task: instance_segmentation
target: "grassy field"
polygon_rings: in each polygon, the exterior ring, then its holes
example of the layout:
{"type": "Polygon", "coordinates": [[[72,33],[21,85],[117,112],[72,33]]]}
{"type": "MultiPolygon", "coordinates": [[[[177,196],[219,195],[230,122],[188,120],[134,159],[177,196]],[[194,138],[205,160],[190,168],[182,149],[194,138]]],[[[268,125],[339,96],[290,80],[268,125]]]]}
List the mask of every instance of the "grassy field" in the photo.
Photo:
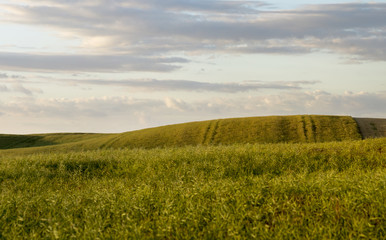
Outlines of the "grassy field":
{"type": "Polygon", "coordinates": [[[125,239],[130,238],[153,239],[351,239],[386,239],[386,138],[365,140],[319,143],[242,144],[217,146],[209,145],[144,149],[112,149],[59,153],[45,153],[26,155],[0,155],[0,239],[125,239]]]}
{"type": "MultiPolygon", "coordinates": [[[[0,135],[0,239],[206,239],[386,239],[386,138],[361,140],[365,132],[363,123],[350,117],[304,115],[300,116],[281,116],[225,119],[172,125],[118,134],[67,133],[22,135],[0,135]]],[[[372,126],[371,131],[382,129],[379,124],[372,126]]]]}
{"type": "Polygon", "coordinates": [[[227,144],[242,143],[268,143],[291,142],[320,142],[361,139],[356,123],[351,117],[335,116],[315,116],[305,115],[303,116],[281,116],[261,117],[222,119],[173,125],[130,132],[122,134],[117,137],[106,142],[105,146],[116,147],[147,147],[172,146],[227,144]]]}
{"type": "Polygon", "coordinates": [[[352,117],[344,116],[326,116],[301,115],[297,116],[282,116],[260,117],[225,119],[179,124],[146,129],[118,134],[82,134],[78,133],[21,135],[0,135],[0,153],[4,154],[13,153],[17,150],[5,151],[1,151],[1,149],[10,149],[19,148],[18,152],[22,154],[30,154],[36,152],[49,152],[116,148],[144,148],[167,147],[206,145],[221,145],[251,143],[280,143],[284,142],[291,143],[321,142],[351,140],[358,140],[362,138],[359,132],[358,126],[352,117]]]}

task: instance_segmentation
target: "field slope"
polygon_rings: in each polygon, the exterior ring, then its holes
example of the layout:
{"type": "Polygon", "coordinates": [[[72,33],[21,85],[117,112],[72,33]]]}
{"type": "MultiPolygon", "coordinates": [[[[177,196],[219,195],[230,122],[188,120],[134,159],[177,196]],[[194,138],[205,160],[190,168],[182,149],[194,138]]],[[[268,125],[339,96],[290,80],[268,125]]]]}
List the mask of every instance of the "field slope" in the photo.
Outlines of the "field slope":
{"type": "Polygon", "coordinates": [[[193,145],[223,145],[248,143],[252,144],[257,143],[279,143],[283,142],[292,143],[323,142],[349,140],[359,140],[361,137],[356,123],[353,118],[346,116],[328,116],[306,115],[298,115],[296,116],[277,116],[221,119],[206,121],[178,124],[146,129],[118,134],[98,134],[76,133],[20,135],[0,135],[0,149],[12,149],[19,148],[20,152],[32,153],[33,152],[50,151],[87,150],[113,148],[145,148],[182,146],[193,145]]]}
{"type": "Polygon", "coordinates": [[[279,143],[283,142],[292,143],[299,143],[322,142],[349,140],[357,140],[361,139],[357,124],[352,117],[344,116],[328,116],[306,115],[299,115],[295,116],[277,116],[221,119],[206,121],[178,124],[146,129],[118,134],[88,134],[82,133],[20,135],[0,135],[0,149],[12,149],[19,148],[20,152],[32,153],[33,152],[50,151],[87,150],[113,148],[144,148],[186,146],[189,145],[223,145],[248,143],[252,144],[257,143],[279,143]]]}
{"type": "Polygon", "coordinates": [[[306,115],[302,116],[280,116],[260,117],[238,118],[213,120],[209,121],[195,122],[159,127],[124,133],[116,137],[105,143],[105,146],[114,147],[148,147],[171,146],[200,145],[210,145],[242,143],[272,143],[289,142],[293,143],[312,142],[324,142],[361,139],[356,123],[351,117],[341,116],[321,116],[306,115]]]}
{"type": "Polygon", "coordinates": [[[112,134],[102,134],[80,133],[55,133],[51,134],[40,134],[22,135],[0,134],[0,149],[24,148],[31,147],[36,147],[56,145],[60,144],[73,143],[97,138],[100,139],[107,136],[109,136],[112,134]]]}
{"type": "Polygon", "coordinates": [[[386,119],[372,118],[354,118],[357,123],[359,127],[360,131],[361,134],[364,139],[369,138],[371,138],[386,137],[386,119]]]}

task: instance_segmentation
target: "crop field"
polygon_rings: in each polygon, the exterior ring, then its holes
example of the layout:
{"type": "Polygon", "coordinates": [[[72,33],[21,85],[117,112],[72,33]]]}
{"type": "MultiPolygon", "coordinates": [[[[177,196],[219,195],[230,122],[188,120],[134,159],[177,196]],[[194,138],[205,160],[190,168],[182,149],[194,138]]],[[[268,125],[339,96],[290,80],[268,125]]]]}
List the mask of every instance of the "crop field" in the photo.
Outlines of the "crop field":
{"type": "Polygon", "coordinates": [[[0,135],[0,154],[32,154],[38,152],[63,152],[85,150],[131,148],[144,148],[194,146],[200,145],[207,146],[216,145],[270,143],[304,143],[355,140],[362,139],[357,123],[352,117],[344,116],[331,116],[299,115],[297,116],[281,116],[259,117],[224,119],[178,124],[134,131],[117,134],[64,133],[23,135],[0,135]]]}
{"type": "MultiPolygon", "coordinates": [[[[0,150],[0,239],[386,239],[386,137],[377,139],[353,140],[318,143],[284,143],[212,145],[169,147],[146,149],[135,148],[45,152],[26,154],[15,149],[13,154],[8,150],[0,150]]],[[[208,135],[217,128],[211,123],[208,128],[208,135]]],[[[117,137],[108,134],[102,138],[117,137]]]]}

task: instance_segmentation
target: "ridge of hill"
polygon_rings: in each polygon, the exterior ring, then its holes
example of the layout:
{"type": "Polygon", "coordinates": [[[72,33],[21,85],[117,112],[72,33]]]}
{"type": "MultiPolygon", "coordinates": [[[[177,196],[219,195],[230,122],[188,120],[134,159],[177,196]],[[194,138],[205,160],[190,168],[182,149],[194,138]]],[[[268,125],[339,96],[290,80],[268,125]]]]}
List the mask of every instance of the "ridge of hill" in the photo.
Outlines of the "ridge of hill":
{"type": "Polygon", "coordinates": [[[164,126],[116,134],[68,133],[20,135],[0,135],[0,148],[2,153],[17,151],[21,153],[48,152],[79,150],[91,150],[103,148],[140,148],[173,147],[192,145],[222,145],[252,143],[280,143],[284,142],[291,143],[324,142],[362,139],[357,122],[350,116],[299,115],[293,116],[274,116],[220,119],[205,121],[184,123],[164,126]]]}
{"type": "Polygon", "coordinates": [[[361,139],[357,124],[351,117],[345,116],[295,115],[297,116],[279,116],[259,117],[237,118],[221,119],[172,125],[146,129],[123,133],[105,143],[104,147],[148,147],[198,145],[210,145],[242,143],[273,143],[290,142],[294,143],[311,142],[323,142],[361,139]]]}

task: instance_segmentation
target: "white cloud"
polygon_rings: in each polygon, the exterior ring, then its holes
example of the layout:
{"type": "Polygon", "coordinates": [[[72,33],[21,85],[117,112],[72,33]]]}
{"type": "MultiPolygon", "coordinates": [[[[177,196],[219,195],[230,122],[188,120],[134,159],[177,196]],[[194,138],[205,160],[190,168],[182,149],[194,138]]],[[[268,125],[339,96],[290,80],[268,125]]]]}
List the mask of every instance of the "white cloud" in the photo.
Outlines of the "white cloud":
{"type": "Polygon", "coordinates": [[[166,107],[171,109],[176,110],[180,112],[184,112],[188,110],[191,110],[189,105],[187,103],[180,99],[175,99],[168,97],[166,98],[165,99],[165,103],[166,107]]]}
{"type": "Polygon", "coordinates": [[[190,101],[170,97],[163,99],[141,99],[125,97],[82,98],[72,99],[42,99],[31,97],[16,98],[6,103],[0,103],[0,109],[3,114],[0,124],[0,132],[8,132],[33,131],[26,126],[9,123],[4,126],[4,121],[16,118],[31,122],[35,122],[34,129],[44,129],[45,124],[51,125],[53,129],[65,129],[73,131],[121,132],[136,129],[174,123],[219,118],[250,116],[303,114],[352,115],[358,117],[386,117],[384,110],[386,102],[386,92],[371,93],[363,92],[353,93],[349,92],[339,95],[321,91],[297,91],[293,92],[285,92],[279,95],[261,95],[233,98],[212,98],[190,101]],[[88,127],[86,122],[93,123],[88,127]]]}

